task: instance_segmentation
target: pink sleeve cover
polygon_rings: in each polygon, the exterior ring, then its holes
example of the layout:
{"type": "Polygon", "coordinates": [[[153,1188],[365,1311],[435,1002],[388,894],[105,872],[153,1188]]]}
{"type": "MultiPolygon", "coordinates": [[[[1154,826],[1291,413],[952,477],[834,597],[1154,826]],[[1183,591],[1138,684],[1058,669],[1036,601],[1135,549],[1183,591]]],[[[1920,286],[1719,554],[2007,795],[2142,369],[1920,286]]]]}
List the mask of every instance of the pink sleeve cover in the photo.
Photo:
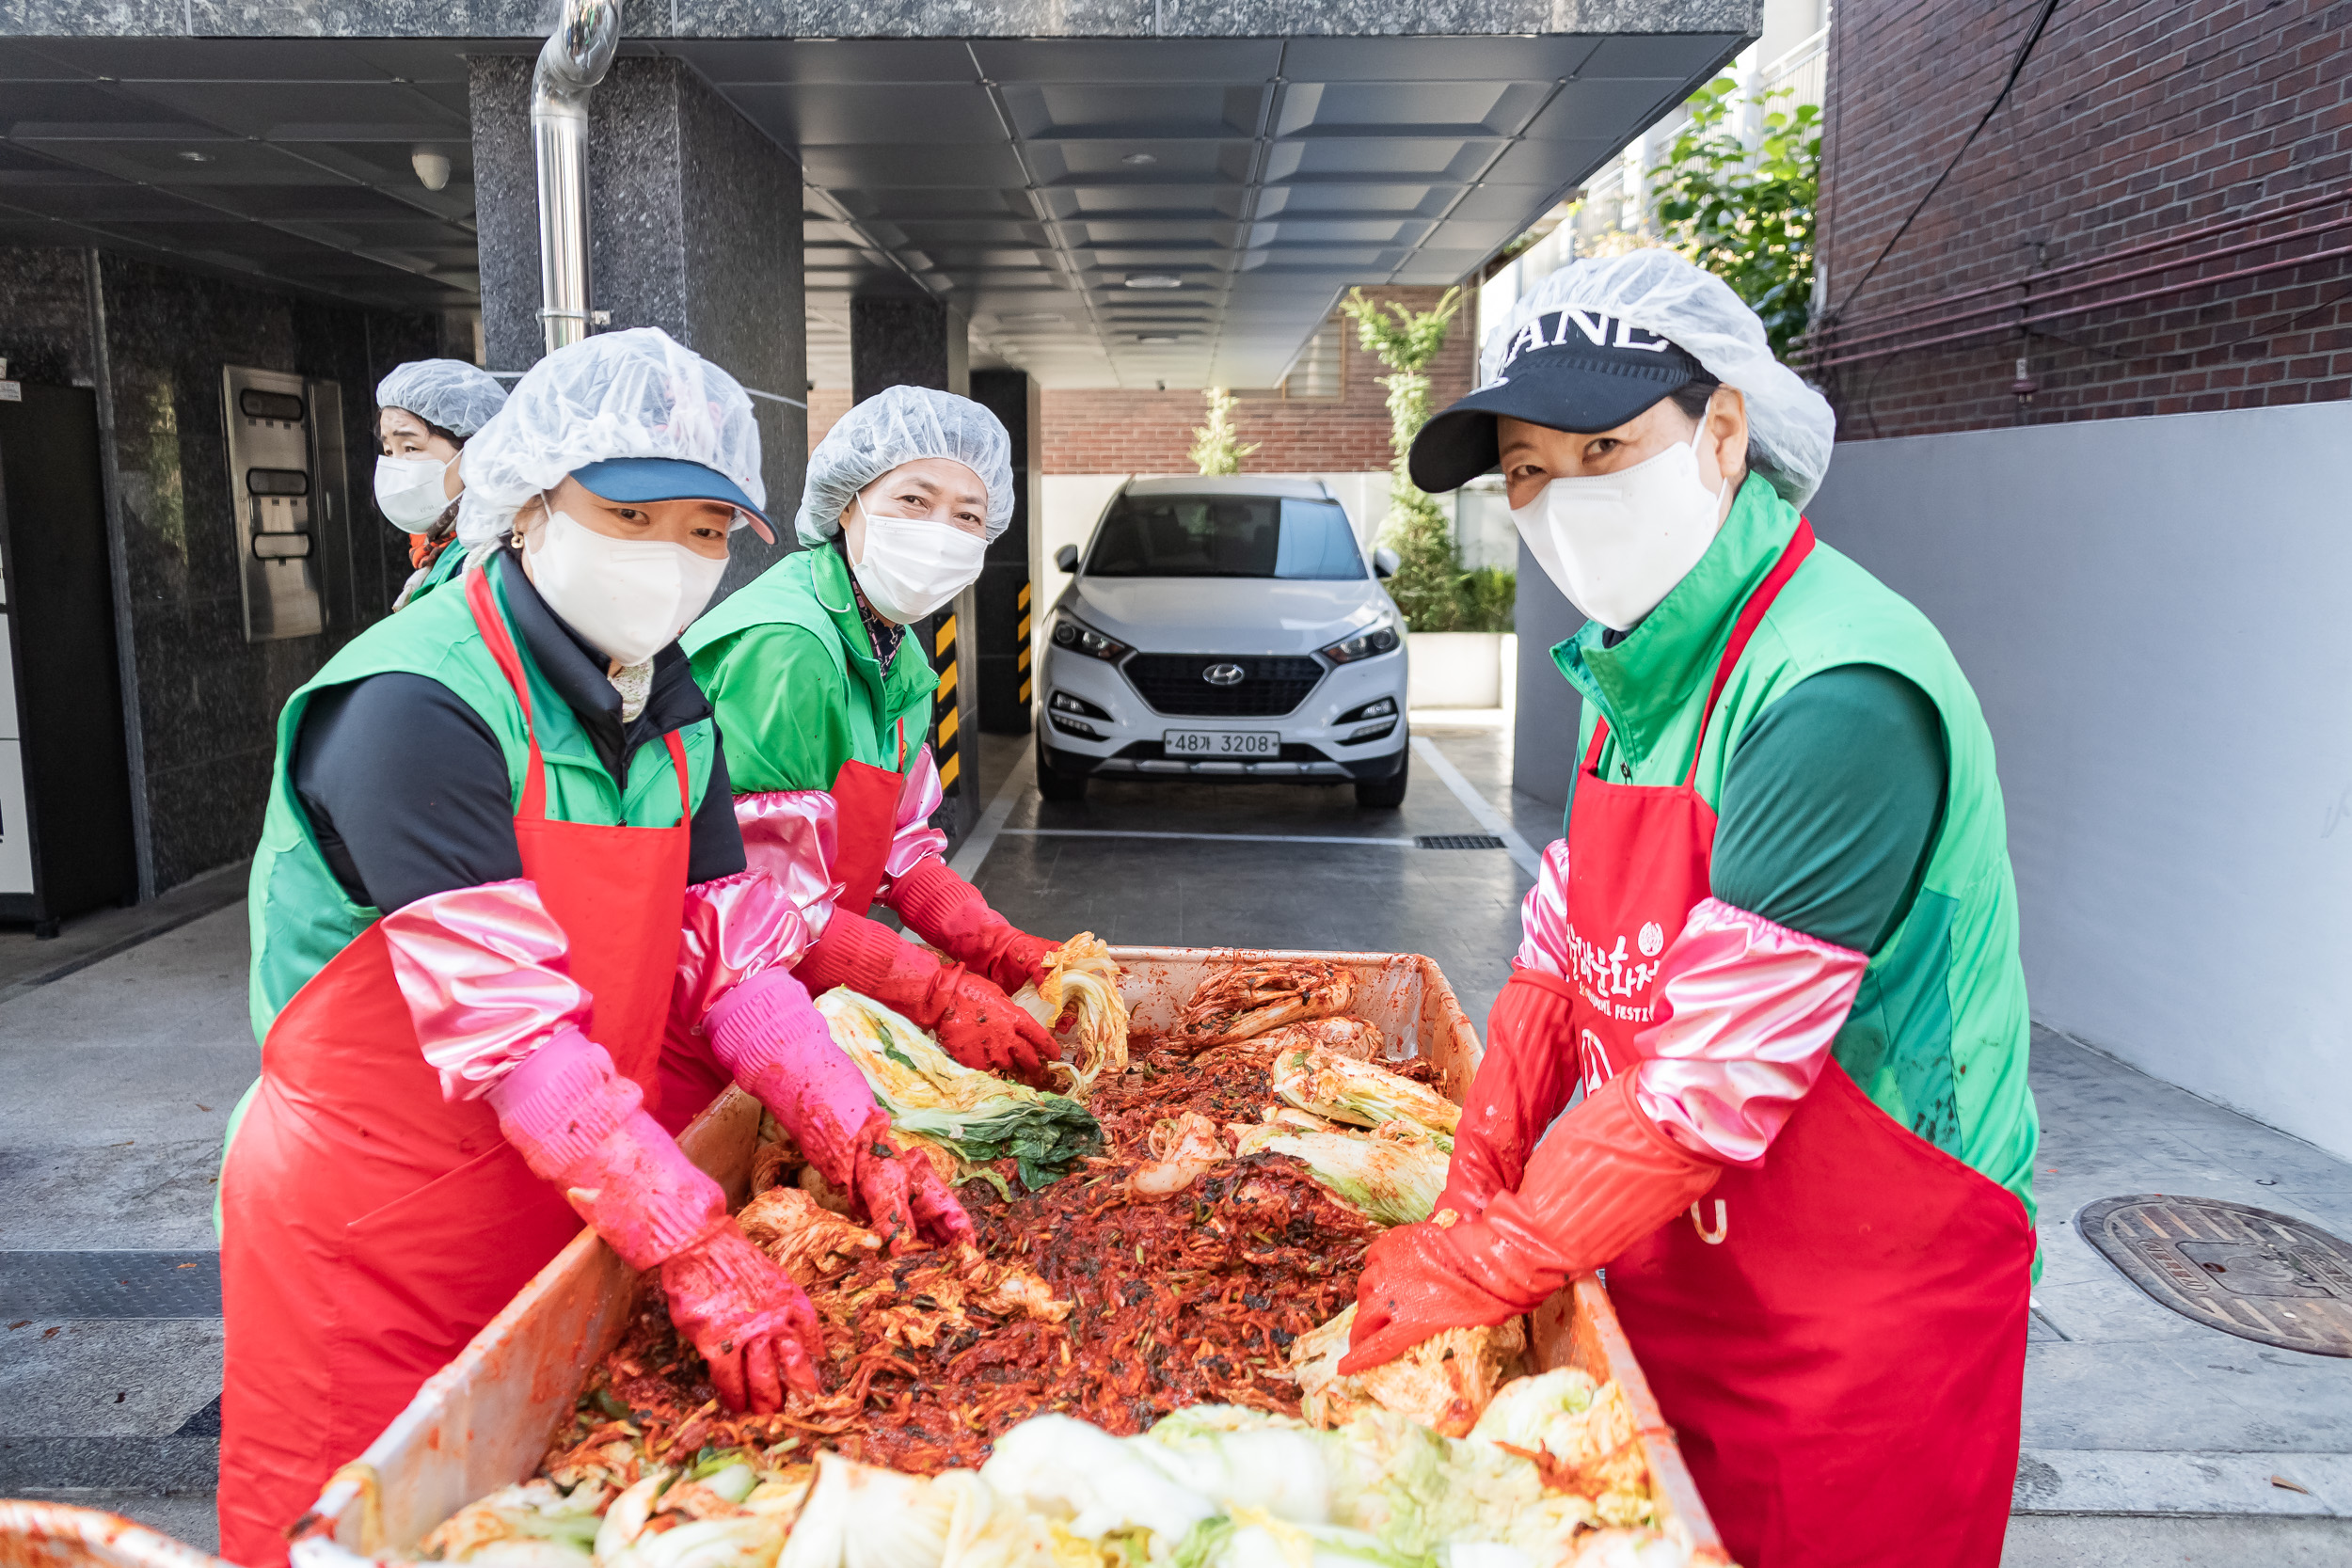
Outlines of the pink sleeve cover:
{"type": "Polygon", "coordinates": [[[383,917],[380,924],[397,983],[407,1005],[423,1056],[439,1073],[445,1098],[453,1101],[475,1098],[562,1028],[585,1029],[593,999],[568,973],[568,938],[542,905],[535,882],[518,879],[430,895],[383,917]]]}
{"type": "Polygon", "coordinates": [[[1665,951],[1659,983],[1664,1020],[1637,1037],[1636,1102],[1670,1137],[1693,1152],[1736,1164],[1753,1164],[1761,1158],[1797,1103],[1810,1091],[1850,1011],[1868,958],[1709,897],[1693,907],[1679,938],[1665,951]]]}
{"type": "Polygon", "coordinates": [[[1523,942],[1515,960],[1518,966],[1540,971],[1564,980],[1571,979],[1566,914],[1569,861],[1567,841],[1559,838],[1547,845],[1542,855],[1537,882],[1522,903],[1523,942]]]}

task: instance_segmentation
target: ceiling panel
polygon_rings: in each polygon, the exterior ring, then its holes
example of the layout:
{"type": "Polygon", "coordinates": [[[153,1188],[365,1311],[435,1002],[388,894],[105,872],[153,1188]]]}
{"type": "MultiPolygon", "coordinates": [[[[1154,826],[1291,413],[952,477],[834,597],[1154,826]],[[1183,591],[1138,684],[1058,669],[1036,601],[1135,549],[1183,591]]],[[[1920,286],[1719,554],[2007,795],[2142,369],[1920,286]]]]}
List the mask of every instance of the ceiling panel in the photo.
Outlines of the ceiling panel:
{"type": "MultiPolygon", "coordinates": [[[[811,367],[820,385],[846,384],[850,298],[863,291],[943,297],[971,319],[977,357],[1026,366],[1052,385],[1270,385],[1350,285],[1459,280],[1725,58],[1740,40],[1731,34],[1618,36],[976,40],[631,40],[624,52],[684,58],[801,164],[811,367]]],[[[0,235],[118,244],[350,297],[432,306],[464,302],[477,288],[467,54],[531,54],[532,40],[0,40],[0,235]],[[422,148],[450,157],[446,188],[424,191],[410,160],[422,148]]]]}

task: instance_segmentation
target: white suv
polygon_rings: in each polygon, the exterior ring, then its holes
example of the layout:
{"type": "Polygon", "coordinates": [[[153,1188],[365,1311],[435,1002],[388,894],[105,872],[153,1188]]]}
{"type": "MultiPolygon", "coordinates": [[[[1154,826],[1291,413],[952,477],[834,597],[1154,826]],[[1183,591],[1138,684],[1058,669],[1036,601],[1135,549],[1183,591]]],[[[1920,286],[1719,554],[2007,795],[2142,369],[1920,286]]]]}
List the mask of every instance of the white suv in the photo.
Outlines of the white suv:
{"type": "Polygon", "coordinates": [[[1106,506],[1084,555],[1065,545],[1055,563],[1076,578],[1053,608],[1039,688],[1038,786],[1047,800],[1082,800],[1088,778],[1253,780],[1304,784],[1353,783],[1360,806],[1397,807],[1406,792],[1406,660],[1403,620],[1379,580],[1396,566],[1385,548],[1368,564],[1343,509],[1321,482],[1226,477],[1130,480],[1106,506]]]}

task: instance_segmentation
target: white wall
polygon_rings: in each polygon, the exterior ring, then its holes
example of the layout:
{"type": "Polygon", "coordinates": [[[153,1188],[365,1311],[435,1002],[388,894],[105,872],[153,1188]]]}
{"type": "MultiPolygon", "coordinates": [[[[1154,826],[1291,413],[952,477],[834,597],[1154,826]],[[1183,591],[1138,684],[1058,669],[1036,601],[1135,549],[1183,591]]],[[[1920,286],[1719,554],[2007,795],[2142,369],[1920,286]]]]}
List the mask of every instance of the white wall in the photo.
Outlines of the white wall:
{"type": "Polygon", "coordinates": [[[1809,513],[1820,534],[1917,603],[1944,631],[1982,701],[1999,754],[2033,1012],[2038,1019],[2148,1071],[2352,1157],[2352,511],[2341,470],[2352,446],[2352,403],[2105,421],[1843,444],[1809,513]]]}

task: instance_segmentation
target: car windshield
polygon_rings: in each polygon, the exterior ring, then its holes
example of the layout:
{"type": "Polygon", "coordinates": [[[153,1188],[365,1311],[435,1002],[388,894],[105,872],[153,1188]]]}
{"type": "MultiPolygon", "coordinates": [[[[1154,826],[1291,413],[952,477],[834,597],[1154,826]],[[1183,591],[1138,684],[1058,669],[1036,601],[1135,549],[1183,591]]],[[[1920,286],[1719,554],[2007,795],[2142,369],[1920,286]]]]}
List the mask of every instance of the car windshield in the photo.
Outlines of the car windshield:
{"type": "Polygon", "coordinates": [[[1367,572],[1343,508],[1331,500],[1234,495],[1122,495],[1113,505],[1100,528],[1084,569],[1089,576],[1171,578],[1218,577],[1333,580],[1362,579],[1367,572]]]}

